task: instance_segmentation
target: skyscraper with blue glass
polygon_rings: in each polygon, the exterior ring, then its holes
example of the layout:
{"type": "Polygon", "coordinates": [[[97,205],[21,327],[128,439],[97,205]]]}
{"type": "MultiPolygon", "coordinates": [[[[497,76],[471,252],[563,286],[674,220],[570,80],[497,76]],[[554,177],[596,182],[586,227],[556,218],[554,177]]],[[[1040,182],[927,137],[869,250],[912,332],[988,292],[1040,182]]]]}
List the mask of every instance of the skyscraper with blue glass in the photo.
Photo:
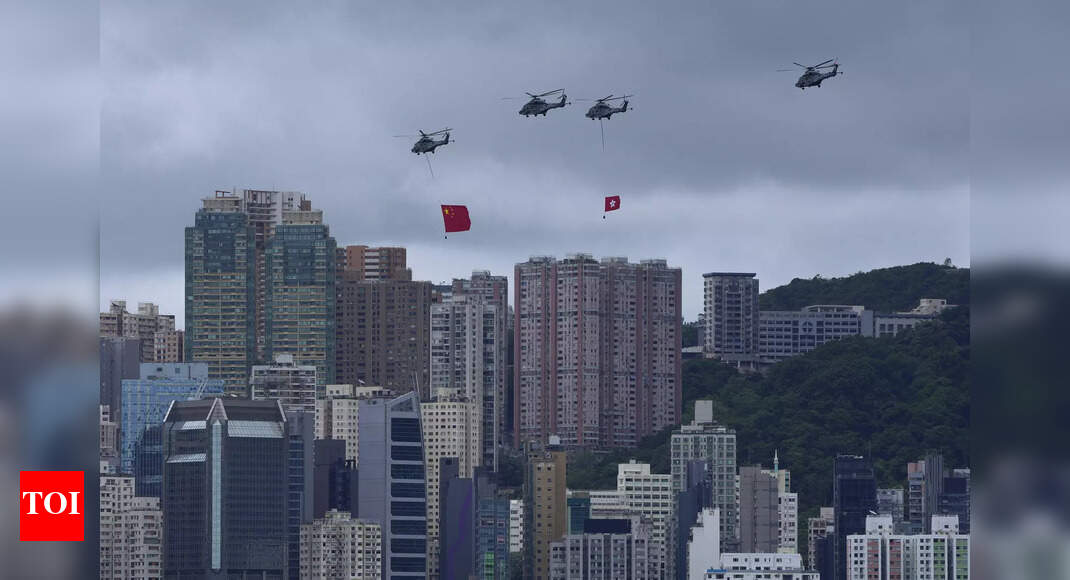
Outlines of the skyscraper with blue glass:
{"type": "Polygon", "coordinates": [[[135,495],[159,497],[163,462],[161,451],[160,429],[166,413],[172,402],[204,397],[219,396],[224,393],[224,382],[219,379],[210,379],[208,365],[203,363],[140,363],[140,378],[121,380],[122,402],[121,429],[123,433],[121,451],[121,471],[135,476],[135,495]]]}
{"type": "Polygon", "coordinates": [[[218,191],[215,197],[203,199],[204,207],[196,213],[195,225],[185,229],[185,328],[184,357],[186,361],[207,363],[210,378],[223,379],[227,393],[242,396],[246,395],[248,372],[256,357],[255,314],[256,280],[255,269],[255,230],[250,224],[248,215],[242,210],[241,198],[218,191]]]}
{"type": "Polygon", "coordinates": [[[382,527],[382,546],[383,577],[392,579],[427,578],[427,554],[426,482],[423,443],[420,424],[419,399],[414,391],[393,399],[379,398],[363,400],[359,408],[359,427],[358,510],[360,518],[379,522],[382,527]]]}
{"type": "Polygon", "coordinates": [[[292,444],[287,441],[288,421],[278,401],[256,401],[228,398],[214,398],[201,400],[176,402],[167,413],[162,430],[164,465],[161,503],[164,517],[163,578],[288,578],[290,572],[287,527],[290,487],[292,444]]]}
{"type": "Polygon", "coordinates": [[[265,262],[267,285],[265,304],[265,358],[270,361],[283,354],[292,355],[294,364],[315,366],[318,386],[335,382],[336,299],[336,242],[329,234],[328,226],[321,223],[321,212],[309,210],[283,212],[283,224],[275,227],[273,236],[267,243],[265,262]]]}

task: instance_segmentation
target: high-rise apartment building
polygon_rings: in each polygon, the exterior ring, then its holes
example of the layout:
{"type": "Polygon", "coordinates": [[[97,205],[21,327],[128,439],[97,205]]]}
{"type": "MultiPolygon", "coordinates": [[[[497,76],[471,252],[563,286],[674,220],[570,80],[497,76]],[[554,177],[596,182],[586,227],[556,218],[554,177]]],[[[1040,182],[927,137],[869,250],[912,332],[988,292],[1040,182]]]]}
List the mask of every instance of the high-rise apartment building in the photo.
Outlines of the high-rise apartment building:
{"type": "MultiPolygon", "coordinates": [[[[704,508],[697,515],[696,522],[690,529],[686,544],[686,563],[687,574],[685,578],[689,580],[700,578],[705,578],[705,572],[715,563],[719,563],[721,546],[720,531],[720,511],[715,508],[704,508]]],[[[677,566],[684,567],[685,561],[680,561],[677,566]]]]}
{"type": "Polygon", "coordinates": [[[942,491],[938,498],[937,513],[941,515],[956,515],[958,519],[959,529],[962,534],[970,534],[970,509],[971,503],[970,468],[952,469],[949,476],[944,477],[942,491]]]}
{"type": "MultiPolygon", "coordinates": [[[[683,491],[675,492],[676,499],[673,536],[671,544],[674,551],[675,580],[685,580],[689,579],[688,545],[692,540],[694,527],[701,522],[703,510],[709,508],[711,497],[711,489],[706,461],[701,460],[688,461],[683,491]]],[[[713,527],[719,526],[719,521],[713,521],[713,527]]],[[[718,536],[719,547],[719,530],[713,530],[718,536]]]]}
{"type": "Polygon", "coordinates": [[[479,578],[487,580],[504,580],[508,578],[509,500],[499,497],[493,473],[478,467],[471,478],[459,477],[456,458],[450,458],[442,464],[441,477],[440,544],[438,569],[440,578],[479,578]]]}
{"type": "Polygon", "coordinates": [[[163,578],[201,578],[217,576],[284,578],[288,573],[287,513],[289,449],[285,413],[277,401],[256,401],[228,398],[214,398],[202,400],[174,402],[163,425],[164,459],[162,505],[164,516],[163,578]]]}
{"type": "Polygon", "coordinates": [[[649,464],[637,463],[633,460],[626,464],[618,464],[617,489],[621,494],[630,512],[640,516],[649,522],[651,543],[648,549],[649,572],[656,578],[671,578],[675,575],[674,566],[674,552],[671,545],[671,529],[675,514],[674,494],[671,474],[652,474],[649,464]]]}
{"type": "Polygon", "coordinates": [[[349,512],[330,510],[323,517],[301,526],[300,551],[300,580],[379,580],[382,576],[382,534],[380,525],[375,522],[353,518],[349,512]]]}
{"type": "Polygon", "coordinates": [[[524,507],[523,499],[512,499],[509,503],[510,514],[509,533],[509,551],[511,554],[523,552],[525,546],[524,531],[525,508],[524,507]]]}
{"type": "Polygon", "coordinates": [[[739,525],[740,551],[747,553],[769,553],[778,551],[780,546],[779,511],[779,494],[776,480],[765,473],[758,466],[744,466],[739,469],[740,492],[739,497],[739,525]]]}
{"type": "Polygon", "coordinates": [[[185,229],[185,314],[184,361],[208,363],[210,378],[224,380],[227,394],[246,396],[249,367],[256,361],[257,322],[256,313],[256,231],[238,205],[226,204],[231,198],[205,198],[203,208],[197,212],[194,226],[185,229]]]}
{"type": "Polygon", "coordinates": [[[916,534],[925,533],[933,515],[937,513],[939,496],[942,492],[943,480],[945,474],[942,455],[931,454],[916,462],[911,462],[907,464],[908,486],[907,509],[907,519],[910,525],[910,532],[916,534]]]}
{"type": "Polygon", "coordinates": [[[175,315],[160,315],[158,305],[151,303],[138,303],[138,310],[135,314],[127,311],[127,302],[123,300],[111,300],[109,311],[100,313],[100,336],[112,338],[133,338],[141,341],[141,362],[180,362],[176,349],[179,333],[175,329],[175,315]],[[162,343],[160,349],[156,348],[158,342],[162,343]]]}
{"type": "Polygon", "coordinates": [[[345,459],[356,465],[359,458],[359,407],[362,400],[372,398],[388,398],[392,396],[392,391],[373,386],[355,386],[349,384],[325,385],[326,397],[316,400],[315,435],[317,439],[332,439],[345,441],[345,459]]]}
{"type": "Polygon", "coordinates": [[[306,412],[315,417],[317,402],[317,367],[312,365],[303,365],[295,364],[294,357],[289,354],[275,354],[273,365],[252,365],[248,391],[252,400],[278,400],[287,412],[298,411],[306,412]]]}
{"type": "Polygon", "coordinates": [[[406,392],[418,387],[424,399],[428,399],[430,344],[431,283],[422,281],[374,280],[354,280],[346,279],[339,282],[337,314],[339,318],[336,348],[337,366],[337,379],[340,383],[377,385],[399,392],[406,392]]]}
{"type": "Polygon", "coordinates": [[[933,516],[930,522],[931,533],[903,535],[896,532],[890,516],[871,516],[866,517],[865,532],[848,536],[846,561],[848,569],[847,580],[923,579],[936,580],[970,580],[970,535],[960,533],[956,516],[933,516]]]}
{"type": "Polygon", "coordinates": [[[830,507],[819,507],[819,516],[808,518],[808,561],[809,569],[818,570],[818,541],[827,537],[830,531],[834,530],[835,526],[834,515],[834,508],[830,507]]]}
{"type": "Polygon", "coordinates": [[[498,426],[495,430],[497,445],[510,445],[513,439],[507,427],[512,424],[512,407],[511,400],[513,375],[508,363],[512,355],[509,342],[513,339],[512,326],[512,314],[509,304],[508,277],[493,275],[487,270],[475,270],[469,279],[453,279],[451,296],[480,296],[484,302],[493,306],[496,312],[494,334],[494,343],[497,349],[493,356],[497,384],[498,426]]]}
{"type": "Polygon", "coordinates": [[[833,574],[831,580],[847,580],[847,537],[853,534],[865,533],[866,518],[877,510],[876,491],[876,480],[872,466],[868,458],[852,455],[838,455],[834,462],[833,496],[835,524],[833,554],[833,574]]]}
{"type": "Polygon", "coordinates": [[[311,201],[301,192],[244,189],[232,191],[216,191],[214,198],[206,198],[205,207],[216,211],[241,212],[248,216],[248,223],[255,230],[252,247],[254,256],[254,329],[255,343],[254,361],[268,361],[272,358],[267,352],[267,304],[270,281],[270,267],[267,262],[267,250],[276,232],[277,226],[286,222],[287,215],[296,213],[303,218],[322,221],[322,212],[311,209],[311,201]]]}
{"type": "Polygon", "coordinates": [[[359,408],[359,450],[358,489],[359,497],[358,514],[363,519],[378,522],[382,528],[383,578],[425,578],[428,572],[427,557],[427,485],[418,393],[409,392],[396,398],[375,398],[362,401],[359,408]]]}
{"type": "Polygon", "coordinates": [[[709,470],[709,479],[712,490],[712,507],[720,510],[720,541],[734,552],[738,541],[737,523],[738,519],[738,506],[736,498],[736,431],[713,422],[710,401],[696,401],[695,420],[689,425],[685,425],[671,435],[671,466],[674,491],[683,491],[687,463],[693,460],[704,460],[709,470]]]}
{"type": "Polygon", "coordinates": [[[556,437],[551,437],[548,445],[543,447],[535,443],[529,443],[524,490],[524,536],[525,540],[524,579],[531,580],[548,578],[550,574],[551,544],[564,536],[567,531],[566,506],[566,454],[556,437]]]}
{"type": "Polygon", "coordinates": [[[704,351],[706,356],[719,359],[730,365],[743,369],[756,369],[759,359],[760,327],[758,301],[759,281],[754,273],[713,272],[704,274],[704,351]]]}
{"type": "Polygon", "coordinates": [[[160,497],[163,465],[163,442],[161,438],[161,427],[169,407],[173,402],[219,396],[224,394],[224,384],[222,380],[209,378],[208,364],[200,363],[140,363],[140,378],[122,380],[123,410],[121,414],[121,472],[135,476],[136,487],[134,492],[139,496],[160,497]]]}
{"type": "Polygon", "coordinates": [[[279,354],[290,354],[298,365],[316,366],[318,385],[334,383],[336,356],[336,261],[335,242],[318,211],[284,211],[282,223],[275,226],[273,235],[267,243],[265,251],[266,287],[263,312],[265,334],[262,360],[271,360],[279,354]]]}
{"type": "Polygon", "coordinates": [[[358,478],[355,463],[346,459],[345,455],[346,445],[344,440],[314,439],[313,518],[323,518],[330,509],[356,514],[358,497],[357,488],[358,478]]]}
{"type": "Polygon", "coordinates": [[[655,549],[656,541],[652,538],[651,526],[638,515],[627,519],[590,519],[585,524],[585,532],[581,534],[570,534],[552,543],[549,579],[556,580],[612,580],[624,578],[639,580],[651,580],[665,577],[659,574],[651,558],[651,551],[655,549]]]}
{"type": "Polygon", "coordinates": [[[220,191],[203,199],[194,227],[186,230],[186,332],[184,338],[185,360],[210,361],[212,378],[224,378],[235,394],[239,394],[251,365],[259,361],[270,361],[275,352],[294,354],[300,364],[309,360],[320,366],[324,381],[329,376],[334,354],[332,350],[335,260],[334,243],[322,221],[322,211],[311,209],[311,203],[302,193],[256,190],[220,191]],[[274,240],[281,232],[284,239],[274,240]]]}
{"type": "Polygon", "coordinates": [[[113,421],[120,422],[122,406],[122,379],[137,379],[140,375],[141,343],[139,339],[129,338],[99,337],[100,404],[108,406],[113,421]]]}
{"type": "Polygon", "coordinates": [[[877,513],[881,515],[887,515],[892,517],[893,521],[893,525],[896,533],[904,533],[904,523],[905,505],[903,488],[877,488],[877,513]]]}
{"type": "Polygon", "coordinates": [[[343,276],[355,280],[389,280],[412,281],[412,272],[406,265],[406,247],[370,247],[363,245],[350,245],[338,248],[339,267],[344,272],[343,276]]]}
{"type": "Polygon", "coordinates": [[[420,404],[420,408],[424,442],[424,455],[427,485],[426,500],[427,512],[428,578],[438,578],[439,555],[440,495],[441,477],[440,462],[453,457],[457,463],[457,477],[471,479],[475,468],[481,465],[482,455],[481,440],[480,405],[462,397],[455,400],[443,399],[420,404]]]}
{"type": "Polygon", "coordinates": [[[120,453],[118,433],[119,429],[119,424],[112,420],[110,408],[108,405],[99,405],[99,431],[100,435],[99,448],[99,452],[101,463],[108,463],[116,472],[119,462],[120,453]]]}
{"type": "Polygon", "coordinates": [[[135,484],[131,476],[110,475],[100,477],[99,488],[100,495],[99,518],[100,545],[99,578],[111,580],[147,580],[162,578],[161,557],[162,515],[159,498],[134,496],[135,484]]]}
{"type": "Polygon", "coordinates": [[[504,372],[504,351],[498,341],[503,338],[503,323],[498,307],[478,295],[455,295],[431,306],[430,363],[431,397],[459,400],[464,398],[477,406],[477,419],[480,423],[482,464],[497,470],[497,461],[502,434],[500,430],[504,424],[504,394],[501,376],[504,372]]]}
{"type": "Polygon", "coordinates": [[[300,534],[302,525],[312,522],[314,513],[314,414],[306,411],[291,411],[284,408],[285,418],[287,452],[286,465],[286,523],[287,565],[290,577],[300,577],[300,534]]]}
{"type": "Polygon", "coordinates": [[[184,362],[184,337],[185,335],[183,330],[167,330],[156,332],[154,336],[154,362],[184,362]]]}
{"type": "Polygon", "coordinates": [[[606,258],[600,262],[585,254],[573,254],[562,260],[538,256],[516,266],[514,341],[514,431],[517,442],[546,442],[548,435],[558,435],[566,447],[634,447],[640,439],[678,421],[680,416],[681,273],[678,268],[669,268],[664,260],[645,260],[636,265],[623,258],[606,258]]]}
{"type": "Polygon", "coordinates": [[[790,471],[780,469],[778,456],[774,453],[774,469],[768,470],[757,467],[741,467],[739,473],[739,516],[740,550],[745,553],[798,553],[798,496],[790,491],[790,471]]]}

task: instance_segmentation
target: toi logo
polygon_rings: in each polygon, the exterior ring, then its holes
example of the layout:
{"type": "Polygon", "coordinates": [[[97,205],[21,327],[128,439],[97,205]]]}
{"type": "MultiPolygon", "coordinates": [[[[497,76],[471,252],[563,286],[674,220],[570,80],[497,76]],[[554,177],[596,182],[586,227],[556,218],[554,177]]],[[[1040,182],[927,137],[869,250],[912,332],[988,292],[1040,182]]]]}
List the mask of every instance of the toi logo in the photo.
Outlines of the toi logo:
{"type": "Polygon", "coordinates": [[[20,541],[84,541],[84,471],[20,471],[20,541]]]}

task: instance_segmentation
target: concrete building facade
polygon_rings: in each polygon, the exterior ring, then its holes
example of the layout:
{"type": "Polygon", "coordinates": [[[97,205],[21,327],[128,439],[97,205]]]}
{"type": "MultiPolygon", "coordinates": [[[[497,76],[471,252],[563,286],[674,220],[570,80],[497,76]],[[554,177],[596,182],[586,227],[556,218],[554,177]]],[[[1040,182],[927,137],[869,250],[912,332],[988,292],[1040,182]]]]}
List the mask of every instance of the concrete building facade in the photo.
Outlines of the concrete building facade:
{"type": "Polygon", "coordinates": [[[337,314],[339,318],[337,329],[336,356],[337,381],[341,383],[377,385],[399,392],[405,392],[418,388],[424,400],[429,400],[431,283],[422,281],[368,280],[345,279],[339,282],[337,314]]]}
{"type": "Polygon", "coordinates": [[[626,464],[618,464],[617,489],[620,493],[630,513],[640,516],[649,522],[651,543],[648,548],[648,572],[656,578],[672,578],[675,574],[671,530],[675,515],[675,495],[673,489],[671,474],[659,474],[651,473],[649,464],[637,463],[633,460],[626,464]]]}
{"type": "Polygon", "coordinates": [[[567,481],[566,474],[566,453],[553,436],[548,446],[541,447],[534,443],[529,444],[524,491],[524,548],[525,552],[524,576],[526,580],[544,579],[550,577],[551,544],[567,533],[566,502],[567,481]]]}
{"type": "Polygon", "coordinates": [[[754,273],[713,272],[704,274],[704,304],[703,319],[705,326],[703,334],[705,355],[742,369],[753,369],[757,367],[759,359],[760,327],[758,301],[759,281],[754,273]]]}
{"type": "Polygon", "coordinates": [[[480,404],[461,399],[453,400],[443,399],[420,404],[420,408],[424,442],[424,453],[427,487],[426,499],[427,511],[428,571],[429,578],[438,578],[439,553],[440,495],[441,476],[440,463],[447,458],[455,458],[457,465],[457,477],[471,479],[475,470],[482,462],[480,404]]]}
{"type": "Polygon", "coordinates": [[[323,517],[301,526],[300,549],[300,580],[377,580],[382,578],[382,533],[379,523],[353,518],[349,512],[330,510],[323,517]]]}
{"type": "Polygon", "coordinates": [[[651,580],[662,577],[656,572],[650,556],[651,550],[656,541],[652,538],[650,525],[638,515],[627,519],[597,519],[587,520],[584,534],[569,534],[551,544],[551,561],[549,579],[554,580],[613,580],[623,578],[638,580],[651,580]]]}
{"type": "Polygon", "coordinates": [[[131,476],[112,475],[100,477],[99,488],[100,495],[99,516],[100,547],[99,578],[111,580],[148,580],[162,577],[161,559],[162,515],[159,498],[135,496],[135,481],[131,476]]]}
{"type": "Polygon", "coordinates": [[[349,245],[338,248],[340,269],[344,272],[343,276],[355,280],[389,280],[412,281],[412,270],[407,268],[406,247],[371,247],[364,245],[349,245]]]}
{"type": "Polygon", "coordinates": [[[828,342],[852,336],[864,335],[867,329],[872,327],[874,313],[861,306],[829,305],[815,305],[806,307],[798,311],[759,311],[759,343],[760,363],[765,365],[770,364],[810,351],[828,342]]]}
{"type": "Polygon", "coordinates": [[[933,516],[930,523],[931,533],[904,535],[896,533],[891,516],[869,516],[866,520],[865,534],[852,534],[847,537],[847,557],[848,580],[897,580],[916,579],[939,580],[968,580],[970,576],[970,535],[959,533],[957,516],[933,516]]]}
{"type": "Polygon", "coordinates": [[[455,295],[431,306],[430,359],[431,394],[434,398],[462,399],[476,403],[481,437],[481,464],[496,469],[504,422],[504,394],[502,376],[505,370],[504,350],[499,342],[504,336],[504,323],[498,307],[478,295],[455,295]]]}
{"type": "Polygon", "coordinates": [[[138,303],[137,313],[128,312],[126,300],[111,300],[108,312],[100,312],[100,337],[137,339],[141,344],[141,362],[181,362],[180,353],[176,350],[179,342],[180,331],[176,331],[174,315],[160,314],[158,305],[148,302],[138,303]]]}
{"type": "Polygon", "coordinates": [[[604,258],[600,263],[587,254],[575,254],[558,261],[551,257],[537,257],[516,265],[514,340],[514,433],[518,444],[529,441],[545,442],[549,435],[558,435],[565,446],[586,448],[633,447],[643,437],[679,421],[680,413],[681,274],[679,268],[669,268],[663,260],[645,260],[636,265],[623,258],[604,258]]]}
{"type": "Polygon", "coordinates": [[[738,504],[736,496],[736,434],[734,430],[715,423],[712,418],[712,408],[703,401],[696,401],[695,420],[689,425],[685,425],[671,435],[671,463],[673,491],[684,491],[686,467],[691,460],[702,460],[707,463],[710,484],[712,488],[712,507],[720,510],[720,540],[724,546],[734,548],[737,544],[739,536],[737,529],[738,513],[738,504]]]}
{"type": "Polygon", "coordinates": [[[272,365],[252,365],[249,389],[251,400],[278,400],[287,412],[296,411],[305,412],[315,417],[317,397],[317,378],[318,370],[316,366],[296,364],[292,354],[276,354],[272,365]]]}

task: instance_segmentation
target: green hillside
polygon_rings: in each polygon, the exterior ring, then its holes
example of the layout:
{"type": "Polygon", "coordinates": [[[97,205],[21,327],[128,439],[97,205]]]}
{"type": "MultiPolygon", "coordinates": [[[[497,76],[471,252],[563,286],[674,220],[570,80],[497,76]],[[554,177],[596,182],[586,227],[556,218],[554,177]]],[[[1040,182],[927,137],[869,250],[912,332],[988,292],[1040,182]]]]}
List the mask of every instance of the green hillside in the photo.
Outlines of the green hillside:
{"type": "MultiPolygon", "coordinates": [[[[942,452],[947,466],[969,465],[969,307],[965,306],[946,311],[940,319],[889,338],[872,339],[859,337],[833,342],[774,366],[764,375],[743,375],[714,360],[685,360],[683,374],[685,421],[690,422],[694,399],[713,399],[715,419],[737,431],[738,465],[771,464],[774,450],[779,450],[781,468],[791,469],[793,490],[799,493],[800,519],[821,505],[831,505],[832,461],[837,452],[873,456],[880,486],[905,486],[905,465],[930,451],[942,452]]],[[[567,482],[572,489],[615,488],[616,463],[632,458],[651,463],[655,472],[669,473],[669,429],[643,440],[640,449],[599,454],[580,454],[570,459],[567,482]]]]}
{"type": "Polygon", "coordinates": [[[946,298],[950,304],[969,304],[969,269],[928,263],[917,264],[879,269],[840,278],[793,279],[789,284],[770,289],[759,296],[759,306],[761,310],[796,310],[813,304],[838,304],[863,305],[868,309],[883,312],[904,311],[916,307],[920,298],[946,298]]]}

